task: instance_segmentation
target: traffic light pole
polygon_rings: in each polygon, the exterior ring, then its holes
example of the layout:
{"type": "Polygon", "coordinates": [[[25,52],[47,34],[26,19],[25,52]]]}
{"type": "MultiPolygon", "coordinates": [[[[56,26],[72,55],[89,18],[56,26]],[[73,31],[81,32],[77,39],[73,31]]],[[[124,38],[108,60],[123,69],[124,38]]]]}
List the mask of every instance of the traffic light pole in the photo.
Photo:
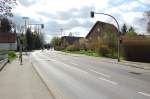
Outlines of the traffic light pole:
{"type": "Polygon", "coordinates": [[[118,45],[117,43],[118,47],[118,62],[120,62],[120,37],[119,24],[115,17],[111,16],[113,15],[102,13],[98,13],[91,11],[91,16],[93,19],[95,13],[96,14],[102,14],[110,17],[114,19],[117,24],[117,30],[118,34],[117,32],[118,39],[117,41],[118,45]]]}

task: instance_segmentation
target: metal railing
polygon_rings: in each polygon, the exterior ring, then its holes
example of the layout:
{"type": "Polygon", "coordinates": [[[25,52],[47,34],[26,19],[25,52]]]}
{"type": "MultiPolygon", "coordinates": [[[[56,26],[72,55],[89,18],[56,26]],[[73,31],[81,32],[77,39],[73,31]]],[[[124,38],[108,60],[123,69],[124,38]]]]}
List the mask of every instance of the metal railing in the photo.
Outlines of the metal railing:
{"type": "Polygon", "coordinates": [[[4,66],[8,61],[8,51],[0,51],[0,72],[2,70],[4,66]]]}
{"type": "Polygon", "coordinates": [[[0,61],[8,58],[8,51],[0,51],[0,61]]]}

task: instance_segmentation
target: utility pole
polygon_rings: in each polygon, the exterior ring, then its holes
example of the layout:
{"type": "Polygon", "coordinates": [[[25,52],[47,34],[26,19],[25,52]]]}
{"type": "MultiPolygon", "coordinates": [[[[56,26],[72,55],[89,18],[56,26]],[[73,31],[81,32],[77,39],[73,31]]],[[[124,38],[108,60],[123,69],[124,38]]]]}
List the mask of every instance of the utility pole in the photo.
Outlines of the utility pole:
{"type": "Polygon", "coordinates": [[[22,33],[19,37],[19,51],[20,49],[19,57],[20,65],[24,65],[21,63],[23,62],[22,58],[22,54],[23,44],[23,35],[22,33]]]}

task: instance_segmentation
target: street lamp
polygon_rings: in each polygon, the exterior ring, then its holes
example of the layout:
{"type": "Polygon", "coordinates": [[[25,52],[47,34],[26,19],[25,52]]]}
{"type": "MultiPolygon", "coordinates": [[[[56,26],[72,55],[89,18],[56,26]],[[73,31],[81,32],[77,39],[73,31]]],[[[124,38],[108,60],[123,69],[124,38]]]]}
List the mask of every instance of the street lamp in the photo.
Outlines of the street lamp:
{"type": "Polygon", "coordinates": [[[20,65],[22,65],[23,59],[22,61],[22,56],[23,44],[23,35],[22,33],[19,37],[19,51],[20,49],[19,57],[20,65]]]}
{"type": "Polygon", "coordinates": [[[26,34],[27,26],[27,20],[30,18],[28,17],[21,17],[24,19],[25,23],[25,32],[26,34]]]}
{"type": "Polygon", "coordinates": [[[106,15],[114,19],[117,24],[117,29],[118,35],[117,33],[118,39],[118,45],[117,43],[118,49],[118,62],[120,62],[120,37],[119,24],[115,17],[111,16],[113,15],[102,13],[97,13],[93,11],[91,11],[91,17],[94,18],[94,14],[101,14],[106,15]]]}

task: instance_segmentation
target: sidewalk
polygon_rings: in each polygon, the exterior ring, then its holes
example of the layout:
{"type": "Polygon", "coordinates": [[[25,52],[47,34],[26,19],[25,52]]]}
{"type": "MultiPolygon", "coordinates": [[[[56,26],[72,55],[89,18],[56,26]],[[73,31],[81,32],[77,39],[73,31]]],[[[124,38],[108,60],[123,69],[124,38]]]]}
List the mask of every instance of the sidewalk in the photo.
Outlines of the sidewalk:
{"type": "Polygon", "coordinates": [[[20,65],[18,59],[17,59],[10,63],[8,63],[0,73],[0,99],[55,99],[51,97],[53,96],[52,95],[49,91],[49,90],[44,83],[40,78],[32,66],[27,56],[24,55],[23,58],[23,65],[20,65]]]}

